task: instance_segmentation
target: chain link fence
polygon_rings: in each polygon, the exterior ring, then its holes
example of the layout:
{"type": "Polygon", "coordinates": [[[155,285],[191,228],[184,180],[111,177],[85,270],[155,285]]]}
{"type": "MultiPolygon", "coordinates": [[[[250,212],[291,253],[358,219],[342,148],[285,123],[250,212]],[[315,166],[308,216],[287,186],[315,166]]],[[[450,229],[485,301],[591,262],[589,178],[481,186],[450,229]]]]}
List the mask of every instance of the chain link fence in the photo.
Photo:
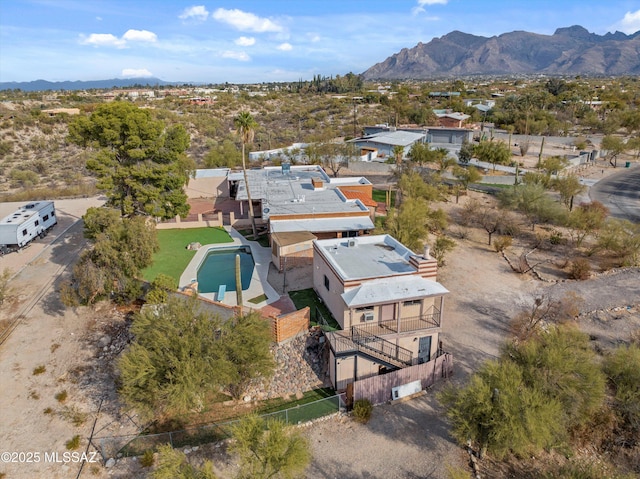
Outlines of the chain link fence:
{"type": "MultiPolygon", "coordinates": [[[[240,420],[234,420],[175,431],[155,434],[115,436],[94,438],[105,462],[108,458],[140,456],[147,450],[154,450],[164,444],[169,444],[175,448],[198,445],[217,442],[231,437],[233,428],[240,420]]],[[[280,420],[289,425],[297,425],[338,412],[345,407],[344,396],[339,394],[333,396],[271,413],[259,415],[266,420],[273,419],[280,420]]]]}

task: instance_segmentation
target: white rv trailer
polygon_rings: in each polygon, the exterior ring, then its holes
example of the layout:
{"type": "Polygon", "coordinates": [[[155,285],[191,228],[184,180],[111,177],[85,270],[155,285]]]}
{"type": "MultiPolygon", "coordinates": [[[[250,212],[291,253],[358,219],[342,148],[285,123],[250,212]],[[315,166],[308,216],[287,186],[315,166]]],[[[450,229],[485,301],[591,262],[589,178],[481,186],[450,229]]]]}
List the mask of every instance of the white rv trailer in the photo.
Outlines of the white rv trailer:
{"type": "Polygon", "coordinates": [[[37,237],[44,237],[51,228],[57,223],[54,202],[50,201],[39,201],[29,203],[21,207],[13,213],[0,220],[0,246],[21,248],[37,237]]]}

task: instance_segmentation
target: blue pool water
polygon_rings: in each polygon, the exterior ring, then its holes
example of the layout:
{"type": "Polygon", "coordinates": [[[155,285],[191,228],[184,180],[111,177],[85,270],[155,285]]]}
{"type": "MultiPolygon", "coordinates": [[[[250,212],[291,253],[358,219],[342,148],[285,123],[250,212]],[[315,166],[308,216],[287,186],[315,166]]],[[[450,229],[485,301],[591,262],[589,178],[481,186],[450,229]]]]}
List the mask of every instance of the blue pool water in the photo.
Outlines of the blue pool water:
{"type": "Polygon", "coordinates": [[[235,258],[237,254],[240,254],[242,291],[249,287],[255,264],[249,247],[237,247],[233,248],[211,249],[200,265],[197,273],[198,289],[200,293],[217,293],[220,285],[225,284],[227,291],[236,291],[235,270],[235,258]]]}

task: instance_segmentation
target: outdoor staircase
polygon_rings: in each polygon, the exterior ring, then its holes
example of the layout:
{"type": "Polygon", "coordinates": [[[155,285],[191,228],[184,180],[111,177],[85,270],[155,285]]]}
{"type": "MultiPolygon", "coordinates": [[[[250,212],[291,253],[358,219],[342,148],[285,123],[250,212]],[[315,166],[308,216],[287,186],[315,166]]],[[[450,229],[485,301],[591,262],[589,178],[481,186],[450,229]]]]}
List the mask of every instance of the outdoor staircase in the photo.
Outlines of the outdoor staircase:
{"type": "Polygon", "coordinates": [[[409,350],[355,326],[352,329],[351,339],[358,348],[359,352],[375,360],[383,362],[395,368],[403,368],[412,365],[412,352],[409,350]]]}

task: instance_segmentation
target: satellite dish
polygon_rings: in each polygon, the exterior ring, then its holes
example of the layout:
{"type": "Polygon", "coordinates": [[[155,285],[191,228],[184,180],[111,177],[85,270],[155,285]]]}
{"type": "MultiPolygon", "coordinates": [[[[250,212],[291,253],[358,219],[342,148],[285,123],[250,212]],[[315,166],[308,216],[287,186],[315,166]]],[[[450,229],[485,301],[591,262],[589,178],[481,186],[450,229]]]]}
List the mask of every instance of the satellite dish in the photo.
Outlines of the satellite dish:
{"type": "Polygon", "coordinates": [[[270,209],[271,208],[265,207],[267,208],[263,208],[263,212],[265,213],[269,213],[270,209]]]}

